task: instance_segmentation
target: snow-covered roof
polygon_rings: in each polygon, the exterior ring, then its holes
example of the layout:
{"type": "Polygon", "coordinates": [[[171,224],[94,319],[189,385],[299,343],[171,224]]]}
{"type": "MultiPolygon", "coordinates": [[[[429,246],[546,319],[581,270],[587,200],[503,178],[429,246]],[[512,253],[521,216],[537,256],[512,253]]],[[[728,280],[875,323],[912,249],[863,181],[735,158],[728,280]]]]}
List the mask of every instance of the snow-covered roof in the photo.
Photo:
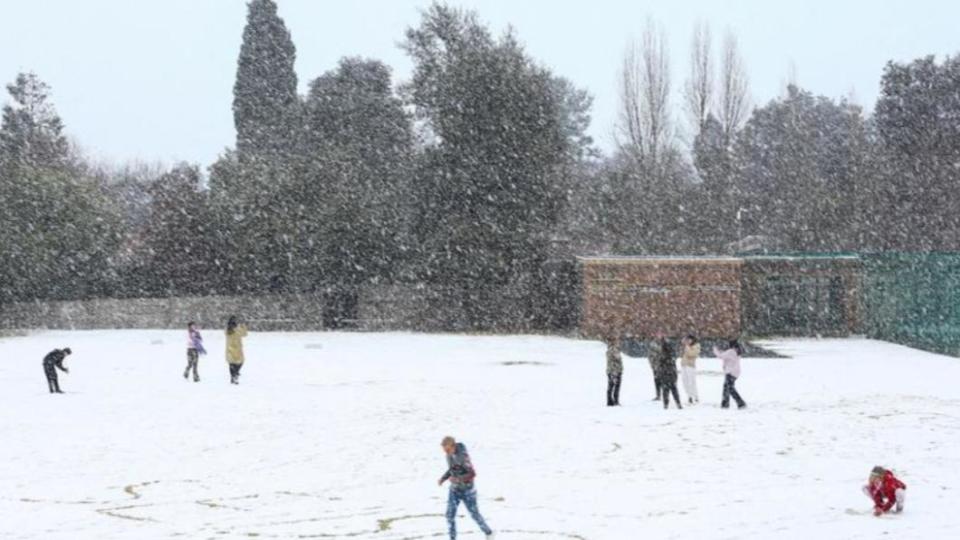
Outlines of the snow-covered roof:
{"type": "Polygon", "coordinates": [[[680,264],[703,263],[708,262],[713,263],[736,264],[743,262],[743,258],[723,256],[625,256],[606,255],[602,256],[594,256],[578,257],[578,260],[586,264],[605,263],[637,263],[680,264]]]}
{"type": "Polygon", "coordinates": [[[758,259],[781,260],[809,260],[813,259],[832,260],[859,260],[860,256],[853,254],[807,254],[809,255],[799,254],[790,255],[784,254],[779,255],[775,254],[766,255],[764,254],[758,254],[756,255],[745,255],[742,259],[754,260],[758,259]]]}

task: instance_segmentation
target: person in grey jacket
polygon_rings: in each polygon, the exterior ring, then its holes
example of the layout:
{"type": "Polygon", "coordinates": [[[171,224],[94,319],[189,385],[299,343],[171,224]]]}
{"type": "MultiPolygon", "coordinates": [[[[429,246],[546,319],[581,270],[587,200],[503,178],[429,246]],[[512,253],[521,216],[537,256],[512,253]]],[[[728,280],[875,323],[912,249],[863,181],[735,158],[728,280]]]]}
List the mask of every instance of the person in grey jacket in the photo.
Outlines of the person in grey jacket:
{"type": "Polygon", "coordinates": [[[456,540],[456,515],[459,504],[463,502],[471,516],[486,536],[487,540],[492,540],[494,536],[492,529],[488,526],[478,509],[477,494],[474,484],[476,473],[464,444],[456,442],[453,437],[448,436],[443,439],[441,444],[447,460],[448,469],[438,481],[438,485],[442,486],[444,482],[450,480],[450,486],[446,516],[449,527],[449,535],[452,540],[456,540]]]}
{"type": "Polygon", "coordinates": [[[607,346],[606,356],[608,381],[607,392],[607,406],[619,406],[619,396],[622,379],[623,367],[620,339],[617,337],[609,337],[604,340],[607,346]]]}

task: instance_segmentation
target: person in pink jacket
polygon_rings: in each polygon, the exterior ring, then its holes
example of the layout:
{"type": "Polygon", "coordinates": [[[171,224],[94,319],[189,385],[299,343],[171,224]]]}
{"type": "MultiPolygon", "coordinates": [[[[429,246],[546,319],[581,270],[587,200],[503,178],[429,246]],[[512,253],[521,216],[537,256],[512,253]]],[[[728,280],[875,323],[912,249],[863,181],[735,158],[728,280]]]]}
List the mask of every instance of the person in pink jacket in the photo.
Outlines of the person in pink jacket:
{"type": "Polygon", "coordinates": [[[721,406],[723,408],[728,408],[731,395],[736,402],[739,409],[745,408],[746,404],[736,389],[735,385],[736,381],[741,375],[741,366],[740,357],[742,353],[742,348],[738,341],[735,339],[730,341],[727,348],[722,351],[715,346],[713,350],[715,356],[723,361],[723,368],[725,376],[721,406]]]}

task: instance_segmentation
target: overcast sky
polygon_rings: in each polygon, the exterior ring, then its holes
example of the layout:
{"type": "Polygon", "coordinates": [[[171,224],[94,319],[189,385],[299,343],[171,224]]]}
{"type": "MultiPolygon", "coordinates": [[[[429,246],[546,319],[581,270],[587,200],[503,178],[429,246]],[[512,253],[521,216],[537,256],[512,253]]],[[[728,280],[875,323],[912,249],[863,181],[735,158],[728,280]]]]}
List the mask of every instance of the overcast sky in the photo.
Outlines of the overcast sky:
{"type": "MultiPolygon", "coordinates": [[[[207,165],[234,140],[231,106],[236,59],[245,18],[246,0],[0,0],[0,80],[10,82],[20,70],[32,70],[53,86],[53,98],[71,136],[95,159],[161,161],[187,160],[207,165]]],[[[716,41],[727,28],[738,35],[750,78],[752,102],[761,105],[779,94],[792,69],[801,86],[832,97],[853,96],[868,109],[872,109],[884,63],[889,60],[908,60],[928,54],[954,54],[960,47],[956,26],[960,16],[960,2],[925,0],[895,1],[859,0],[774,1],[768,0],[681,0],[659,1],[615,0],[455,0],[449,3],[474,8],[497,32],[512,24],[533,56],[595,96],[592,132],[601,148],[610,149],[616,114],[616,75],[622,52],[630,38],[639,35],[648,14],[663,26],[670,40],[677,120],[683,120],[678,91],[686,74],[689,36],[698,19],[710,23],[716,41]]],[[[393,66],[395,78],[402,81],[410,74],[410,62],[397,46],[407,26],[416,24],[426,0],[277,0],[297,48],[297,69],[302,91],[311,79],[334,66],[341,56],[356,55],[378,58],[393,66]]]]}

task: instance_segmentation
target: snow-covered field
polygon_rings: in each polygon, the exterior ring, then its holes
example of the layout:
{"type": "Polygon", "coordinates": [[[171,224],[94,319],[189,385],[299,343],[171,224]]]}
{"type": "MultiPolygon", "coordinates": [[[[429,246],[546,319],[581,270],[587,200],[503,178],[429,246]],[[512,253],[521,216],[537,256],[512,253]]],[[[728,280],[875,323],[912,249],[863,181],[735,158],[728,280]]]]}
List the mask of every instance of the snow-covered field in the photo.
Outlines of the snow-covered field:
{"type": "MultiPolygon", "coordinates": [[[[168,331],[47,332],[0,340],[0,539],[304,538],[409,539],[445,537],[445,489],[435,485],[444,468],[439,439],[451,433],[467,444],[478,470],[479,506],[501,539],[722,539],[726,538],[929,539],[960,538],[960,360],[867,340],[779,341],[767,344],[793,356],[788,359],[746,359],[739,388],[751,407],[744,411],[718,409],[721,380],[716,360],[701,360],[701,406],[667,411],[650,401],[652,386],[646,360],[627,358],[621,409],[604,407],[604,349],[599,343],[547,337],[493,337],[386,334],[251,334],[247,341],[247,362],[240,387],[229,386],[220,332],[204,333],[211,354],[201,359],[201,384],[183,381],[185,333],[168,331]],[[872,465],[891,466],[909,486],[905,514],[874,519],[860,488],[872,465]],[[71,345],[70,374],[60,377],[66,396],[48,395],[40,363],[46,351],[71,345]]],[[[463,538],[480,538],[475,526],[466,517],[460,523],[463,538]]]]}

